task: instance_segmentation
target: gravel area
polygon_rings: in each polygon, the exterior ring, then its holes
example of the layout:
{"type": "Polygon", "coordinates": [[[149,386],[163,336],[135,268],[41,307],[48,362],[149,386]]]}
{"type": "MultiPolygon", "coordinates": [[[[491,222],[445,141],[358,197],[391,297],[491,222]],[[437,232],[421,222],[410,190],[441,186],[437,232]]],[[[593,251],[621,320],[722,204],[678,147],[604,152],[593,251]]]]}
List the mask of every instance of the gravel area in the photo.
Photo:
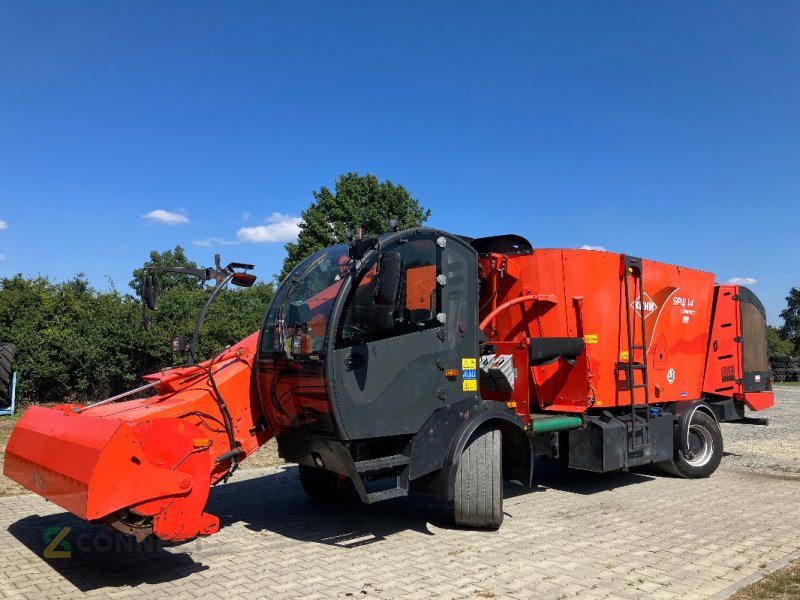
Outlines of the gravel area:
{"type": "Polygon", "coordinates": [[[774,389],[775,395],[775,405],[768,409],[752,413],[749,416],[769,419],[769,426],[722,424],[725,455],[721,466],[753,470],[792,473],[800,473],[800,386],[783,386],[776,384],[774,389]]]}

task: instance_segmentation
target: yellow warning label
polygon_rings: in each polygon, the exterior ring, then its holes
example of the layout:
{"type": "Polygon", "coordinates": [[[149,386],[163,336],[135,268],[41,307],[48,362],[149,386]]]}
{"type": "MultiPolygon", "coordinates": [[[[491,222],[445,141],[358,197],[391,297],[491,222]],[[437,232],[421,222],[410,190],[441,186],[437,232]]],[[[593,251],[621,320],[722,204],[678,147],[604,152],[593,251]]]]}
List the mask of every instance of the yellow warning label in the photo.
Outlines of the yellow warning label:
{"type": "Polygon", "coordinates": [[[477,391],[477,380],[473,379],[464,379],[462,382],[462,391],[477,391]]]}
{"type": "Polygon", "coordinates": [[[627,351],[620,351],[619,358],[620,361],[628,361],[629,359],[629,352],[627,351]]]}
{"type": "Polygon", "coordinates": [[[462,370],[471,369],[476,369],[476,359],[474,358],[462,358],[462,370]]]}
{"type": "Polygon", "coordinates": [[[598,335],[596,334],[588,334],[584,336],[585,342],[587,344],[597,344],[598,342],[598,335]]]}

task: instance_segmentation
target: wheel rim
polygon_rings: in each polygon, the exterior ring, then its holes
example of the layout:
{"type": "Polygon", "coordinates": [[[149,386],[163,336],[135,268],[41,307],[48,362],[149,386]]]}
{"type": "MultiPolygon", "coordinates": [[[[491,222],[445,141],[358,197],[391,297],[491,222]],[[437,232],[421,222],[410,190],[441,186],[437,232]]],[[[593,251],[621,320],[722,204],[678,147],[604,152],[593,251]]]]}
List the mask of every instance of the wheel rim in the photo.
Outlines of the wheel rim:
{"type": "Polygon", "coordinates": [[[691,424],[689,431],[689,448],[688,452],[680,451],[683,459],[692,467],[702,467],[709,463],[713,455],[714,449],[714,444],[712,435],[705,427],[695,424],[691,424]]]}

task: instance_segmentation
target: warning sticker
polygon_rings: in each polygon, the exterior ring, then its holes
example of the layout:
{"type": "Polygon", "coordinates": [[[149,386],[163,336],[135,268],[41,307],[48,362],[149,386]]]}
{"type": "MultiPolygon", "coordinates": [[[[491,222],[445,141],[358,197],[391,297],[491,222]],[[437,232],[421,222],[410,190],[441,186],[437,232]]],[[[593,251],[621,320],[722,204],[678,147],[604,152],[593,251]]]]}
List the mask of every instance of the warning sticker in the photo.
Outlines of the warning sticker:
{"type": "Polygon", "coordinates": [[[597,344],[598,342],[598,334],[585,334],[584,339],[586,344],[597,344]]]}
{"type": "Polygon", "coordinates": [[[629,359],[629,352],[627,351],[620,351],[619,358],[620,361],[628,361],[629,359]]]}
{"type": "Polygon", "coordinates": [[[467,380],[470,379],[477,379],[477,370],[475,369],[464,369],[462,373],[463,373],[463,379],[467,380]]]}
{"type": "Polygon", "coordinates": [[[462,370],[471,369],[475,369],[477,368],[476,359],[474,358],[462,358],[462,370]]]}
{"type": "Polygon", "coordinates": [[[462,391],[477,391],[477,379],[464,379],[462,383],[462,391]]]}

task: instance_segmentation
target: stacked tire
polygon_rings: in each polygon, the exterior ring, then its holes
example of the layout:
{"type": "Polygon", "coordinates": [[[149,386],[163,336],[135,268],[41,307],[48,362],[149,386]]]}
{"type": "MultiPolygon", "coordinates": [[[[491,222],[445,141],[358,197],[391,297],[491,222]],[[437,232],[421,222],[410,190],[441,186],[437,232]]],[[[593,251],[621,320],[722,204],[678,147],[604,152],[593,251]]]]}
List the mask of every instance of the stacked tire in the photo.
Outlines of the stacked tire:
{"type": "Polygon", "coordinates": [[[800,358],[793,358],[789,356],[781,355],[773,355],[769,357],[770,367],[773,381],[778,382],[783,382],[800,381],[800,358]]]}
{"type": "Polygon", "coordinates": [[[16,348],[13,344],[4,342],[0,344],[0,409],[4,409],[10,407],[12,398],[13,374],[13,366],[16,355],[16,348]]]}

